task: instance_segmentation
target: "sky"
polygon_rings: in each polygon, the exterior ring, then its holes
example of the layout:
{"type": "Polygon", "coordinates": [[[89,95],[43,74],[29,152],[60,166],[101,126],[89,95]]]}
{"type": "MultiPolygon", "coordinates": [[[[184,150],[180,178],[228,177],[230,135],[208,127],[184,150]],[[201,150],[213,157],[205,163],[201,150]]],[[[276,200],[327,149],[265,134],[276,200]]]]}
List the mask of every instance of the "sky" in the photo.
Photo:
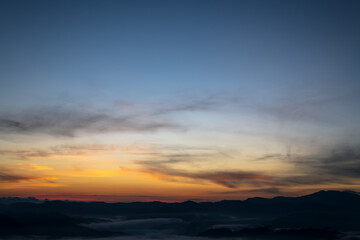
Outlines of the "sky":
{"type": "Polygon", "coordinates": [[[128,0],[62,0],[0,0],[0,196],[33,196],[37,198],[108,201],[217,201],[223,199],[244,199],[251,197],[295,196],[325,189],[360,191],[360,67],[360,1],[306,0],[300,1],[268,0],[180,0],[128,0]]]}

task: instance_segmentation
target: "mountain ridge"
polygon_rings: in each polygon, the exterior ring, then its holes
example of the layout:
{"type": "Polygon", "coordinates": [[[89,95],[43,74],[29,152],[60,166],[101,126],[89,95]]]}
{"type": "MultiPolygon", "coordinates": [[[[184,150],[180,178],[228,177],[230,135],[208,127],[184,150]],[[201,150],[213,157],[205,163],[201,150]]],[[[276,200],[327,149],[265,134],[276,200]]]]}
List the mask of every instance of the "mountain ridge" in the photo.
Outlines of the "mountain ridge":
{"type": "Polygon", "coordinates": [[[64,202],[72,202],[95,203],[102,203],[113,204],[122,203],[126,204],[133,203],[167,203],[172,204],[179,203],[192,205],[194,203],[198,204],[205,203],[218,203],[225,202],[229,203],[234,202],[248,202],[257,203],[273,201],[274,202],[280,202],[292,200],[296,199],[307,200],[319,200],[323,198],[327,198],[334,199],[337,197],[345,197],[349,200],[360,199],[360,196],[358,192],[350,191],[346,190],[342,191],[334,190],[321,190],[316,192],[305,195],[298,196],[294,197],[281,196],[277,196],[270,198],[258,197],[254,197],[248,198],[244,200],[229,200],[225,199],[217,201],[198,201],[188,200],[181,202],[172,202],[152,201],[148,201],[120,202],[116,202],[94,201],[90,201],[68,200],[61,200],[53,199],[55,200],[44,199],[42,200],[31,196],[27,197],[0,197],[0,204],[25,203],[42,203],[50,201],[51,202],[57,201],[64,202]]]}
{"type": "Polygon", "coordinates": [[[149,202],[116,203],[58,200],[42,200],[31,198],[24,198],[25,202],[21,202],[22,198],[14,198],[15,202],[0,205],[0,238],[6,236],[14,236],[37,235],[51,238],[62,237],[103,237],[118,236],[158,232],[162,235],[161,228],[172,233],[189,236],[226,237],[234,237],[243,236],[256,239],[260,237],[269,236],[263,239],[310,239],[311,235],[316,239],[340,239],[337,233],[343,233],[356,231],[360,230],[360,196],[356,192],[340,191],[320,191],[314,193],[298,197],[251,198],[244,200],[226,200],[214,202],[200,202],[190,201],[170,203],[157,201],[149,202]],[[325,238],[319,238],[319,234],[325,238]],[[303,238],[293,238],[301,236],[303,238]]]}

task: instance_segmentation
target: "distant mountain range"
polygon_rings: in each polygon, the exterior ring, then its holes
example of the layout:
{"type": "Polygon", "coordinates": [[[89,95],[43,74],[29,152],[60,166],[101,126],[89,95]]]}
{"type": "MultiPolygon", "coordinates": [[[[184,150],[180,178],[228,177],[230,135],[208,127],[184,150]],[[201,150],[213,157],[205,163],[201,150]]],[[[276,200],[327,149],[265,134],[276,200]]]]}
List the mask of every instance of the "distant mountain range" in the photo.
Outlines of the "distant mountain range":
{"type": "Polygon", "coordinates": [[[44,202],[44,200],[40,200],[36,198],[32,197],[23,198],[19,197],[4,197],[0,198],[0,204],[8,204],[21,202],[34,203],[40,203],[44,202]]]}
{"type": "MultiPolygon", "coordinates": [[[[340,198],[341,200],[348,199],[357,199],[360,195],[358,192],[350,191],[336,191],[328,190],[330,191],[321,190],[323,191],[316,192],[312,194],[307,195],[298,197],[287,197],[279,196],[272,198],[263,198],[259,197],[249,198],[245,200],[224,200],[220,202],[245,202],[261,204],[266,204],[284,202],[299,202],[311,200],[312,201],[318,201],[322,202],[326,201],[331,202],[335,200],[338,201],[340,198]]],[[[24,197],[26,198],[18,197],[0,197],[0,204],[8,204],[21,202],[32,203],[42,203],[48,201],[60,201],[62,200],[47,200],[49,199],[40,200],[34,197],[24,197]]],[[[78,201],[64,200],[62,201],[68,202],[82,202],[78,201]]],[[[190,203],[195,201],[186,201],[182,203],[190,203]]],[[[88,201],[83,201],[84,203],[88,201]]],[[[157,202],[159,201],[154,201],[157,202]]]]}
{"type": "MultiPolygon", "coordinates": [[[[181,236],[200,236],[208,238],[216,237],[220,238],[235,237],[241,237],[247,239],[347,239],[348,235],[360,230],[360,196],[357,192],[343,191],[321,191],[309,195],[298,197],[250,198],[246,200],[225,200],[217,202],[197,202],[189,201],[178,203],[150,202],[116,203],[94,202],[50,201],[44,201],[33,198],[0,198],[0,236],[7,237],[37,235],[49,238],[66,237],[105,237],[131,235],[164,234],[173,234],[181,236]]],[[[351,239],[360,239],[355,236],[351,239]]]]}

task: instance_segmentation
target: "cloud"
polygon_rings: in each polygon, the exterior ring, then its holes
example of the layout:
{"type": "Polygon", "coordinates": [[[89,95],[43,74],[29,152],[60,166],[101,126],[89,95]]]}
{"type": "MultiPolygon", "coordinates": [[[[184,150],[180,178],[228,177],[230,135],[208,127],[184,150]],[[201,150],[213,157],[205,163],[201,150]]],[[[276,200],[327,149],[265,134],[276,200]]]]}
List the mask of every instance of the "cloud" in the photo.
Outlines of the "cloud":
{"type": "Polygon", "coordinates": [[[132,144],[128,145],[110,144],[78,144],[74,145],[58,145],[50,147],[46,149],[19,149],[15,150],[7,149],[1,149],[0,152],[1,155],[5,155],[16,159],[25,160],[36,158],[47,158],[55,156],[85,156],[90,154],[93,155],[98,153],[107,152],[113,152],[118,151],[124,154],[129,155],[159,156],[163,155],[159,149],[158,150],[156,146],[143,144],[143,145],[132,144]]]}
{"type": "Polygon", "coordinates": [[[284,193],[282,189],[273,187],[274,188],[264,188],[248,189],[234,190],[230,191],[214,192],[208,192],[212,194],[214,193],[224,195],[245,194],[243,193],[247,193],[264,194],[279,195],[284,194],[284,193]]]}
{"type": "Polygon", "coordinates": [[[123,111],[130,112],[138,114],[157,115],[167,115],[178,112],[185,112],[204,111],[215,110],[226,105],[235,103],[239,102],[240,98],[238,97],[230,97],[223,94],[210,94],[203,97],[185,96],[183,95],[177,98],[169,99],[162,101],[152,102],[138,103],[123,101],[115,101],[114,106],[118,109],[123,111]]]}
{"type": "Polygon", "coordinates": [[[5,166],[0,166],[0,181],[1,189],[6,189],[17,188],[20,186],[24,186],[26,187],[39,184],[49,185],[50,184],[55,184],[54,180],[56,180],[55,177],[44,174],[43,173],[44,170],[51,170],[53,169],[46,166],[42,166],[37,164],[25,163],[26,164],[21,163],[13,165],[5,166]]]}
{"type": "Polygon", "coordinates": [[[264,160],[275,159],[280,160],[288,164],[292,165],[295,170],[291,172],[291,174],[282,173],[282,174],[273,178],[273,185],[282,188],[303,186],[301,187],[310,187],[316,185],[326,185],[341,184],[358,186],[360,183],[360,147],[337,147],[331,150],[326,150],[324,149],[320,152],[315,154],[289,155],[274,154],[261,157],[259,159],[264,160]]]}
{"type": "Polygon", "coordinates": [[[288,88],[287,87],[285,92],[281,94],[275,99],[266,103],[258,104],[253,104],[255,111],[273,117],[282,123],[287,122],[309,122],[317,124],[333,124],[337,123],[337,116],[333,115],[333,112],[328,110],[337,105],[342,104],[348,104],[349,101],[353,102],[359,96],[353,92],[343,93],[334,92],[318,93],[313,92],[313,90],[303,86],[303,90],[288,88]],[[332,118],[328,117],[332,115],[332,118]]]}
{"type": "Polygon", "coordinates": [[[153,175],[158,176],[166,180],[173,181],[179,181],[179,178],[184,179],[181,181],[194,182],[198,184],[202,182],[200,181],[210,182],[229,188],[235,188],[241,185],[246,184],[250,184],[256,182],[256,184],[261,184],[261,182],[267,182],[270,178],[270,177],[260,172],[253,171],[233,170],[221,170],[191,171],[173,168],[169,165],[185,162],[183,161],[189,161],[189,159],[176,159],[170,158],[170,159],[159,161],[136,161],[137,164],[141,166],[140,171],[153,175]]]}
{"type": "Polygon", "coordinates": [[[177,112],[202,111],[214,110],[219,106],[223,107],[228,104],[232,104],[238,100],[233,98],[225,97],[218,95],[209,95],[208,97],[196,98],[188,96],[181,100],[177,99],[173,99],[156,102],[144,102],[140,103],[123,101],[118,100],[113,103],[106,106],[97,107],[93,104],[75,105],[44,107],[41,108],[37,107],[0,112],[0,133],[15,134],[43,134],[72,137],[82,133],[136,132],[149,132],[170,129],[184,129],[184,127],[169,115],[177,112]]]}
{"type": "Polygon", "coordinates": [[[39,164],[27,163],[19,163],[17,164],[20,170],[21,169],[29,171],[38,171],[49,170],[53,170],[53,168],[47,166],[37,165],[39,164]]]}
{"type": "Polygon", "coordinates": [[[23,134],[44,134],[70,137],[75,136],[80,133],[98,133],[121,132],[144,132],[155,131],[163,129],[169,129],[180,128],[176,124],[168,122],[167,120],[161,118],[133,115],[119,114],[96,110],[70,109],[56,107],[53,108],[41,109],[28,109],[13,113],[2,113],[0,119],[0,133],[23,134]]]}
{"type": "Polygon", "coordinates": [[[50,182],[56,178],[50,177],[36,176],[17,174],[9,173],[9,171],[5,170],[0,170],[0,182],[7,183],[22,182],[27,181],[40,180],[44,180],[48,182],[50,182]]]}
{"type": "Polygon", "coordinates": [[[154,111],[155,116],[156,115],[164,115],[176,112],[191,111],[202,111],[209,110],[213,109],[218,106],[223,102],[221,99],[215,97],[215,98],[208,97],[208,98],[198,100],[194,100],[190,101],[189,100],[176,103],[168,104],[170,103],[161,104],[159,108],[154,111]]]}
{"type": "Polygon", "coordinates": [[[256,160],[267,160],[278,159],[282,159],[290,156],[290,154],[285,155],[283,154],[268,154],[263,156],[262,156],[255,159],[256,160]]]}
{"type": "Polygon", "coordinates": [[[5,172],[0,171],[0,182],[13,182],[28,181],[36,179],[36,177],[25,176],[19,175],[10,174],[5,172]]]}
{"type": "Polygon", "coordinates": [[[255,182],[253,181],[268,179],[269,177],[258,172],[246,171],[234,170],[236,171],[215,171],[203,172],[189,173],[183,172],[178,173],[179,176],[194,179],[201,179],[213,182],[220,185],[230,188],[234,188],[244,183],[255,182]]]}
{"type": "MultiPolygon", "coordinates": [[[[157,176],[168,181],[175,181],[200,184],[211,182],[229,188],[236,188],[242,186],[246,186],[246,190],[241,189],[236,191],[251,193],[262,193],[276,195],[283,193],[291,193],[300,188],[303,189],[316,187],[323,188],[332,188],[338,184],[346,185],[355,187],[360,185],[360,147],[338,147],[330,151],[323,151],[322,153],[297,155],[295,154],[271,154],[260,157],[256,160],[266,161],[274,159],[278,161],[283,161],[287,166],[291,166],[295,170],[289,171],[279,169],[275,172],[270,173],[259,171],[231,170],[196,170],[196,168],[181,168],[185,162],[187,164],[193,164],[197,157],[191,154],[168,155],[164,155],[162,160],[149,160],[135,161],[140,167],[140,171],[157,176]]],[[[229,191],[223,194],[235,194],[238,192],[229,191]]],[[[203,157],[215,157],[214,153],[203,157]]]]}
{"type": "Polygon", "coordinates": [[[97,152],[111,151],[115,151],[120,149],[120,147],[116,145],[89,144],[83,144],[81,145],[60,145],[51,147],[47,149],[32,149],[14,150],[6,149],[0,150],[0,154],[5,155],[13,156],[17,159],[25,160],[35,158],[41,158],[57,156],[79,156],[89,154],[89,153],[94,154],[97,152]]]}
{"type": "Polygon", "coordinates": [[[332,178],[331,182],[350,183],[355,180],[360,181],[360,147],[338,147],[333,150],[326,153],[319,154],[312,156],[297,157],[295,165],[296,164],[306,169],[312,170],[316,174],[321,176],[332,178]]]}
{"type": "MultiPolygon", "coordinates": [[[[266,179],[266,181],[259,181],[260,184],[252,189],[244,190],[248,193],[261,193],[277,195],[282,194],[287,194],[295,190],[299,192],[299,188],[305,189],[307,188],[312,189],[317,186],[320,188],[326,188],[327,185],[331,189],[338,185],[346,185],[350,188],[357,189],[360,184],[360,147],[337,147],[330,151],[324,150],[320,153],[315,154],[291,155],[277,154],[265,155],[257,159],[265,161],[273,159],[283,161],[284,163],[292,165],[294,170],[288,172],[279,170],[279,172],[266,179]]],[[[227,194],[231,194],[236,193],[233,191],[227,194]]]]}

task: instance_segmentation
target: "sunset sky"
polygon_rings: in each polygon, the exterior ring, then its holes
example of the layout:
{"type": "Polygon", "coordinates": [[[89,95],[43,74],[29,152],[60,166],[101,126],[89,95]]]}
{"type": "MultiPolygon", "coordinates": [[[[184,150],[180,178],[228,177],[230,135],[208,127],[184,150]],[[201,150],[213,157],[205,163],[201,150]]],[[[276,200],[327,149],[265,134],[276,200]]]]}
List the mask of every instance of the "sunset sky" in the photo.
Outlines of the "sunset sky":
{"type": "Polygon", "coordinates": [[[108,201],[215,201],[223,199],[244,199],[250,197],[295,196],[325,189],[360,191],[360,1],[306,0],[299,1],[277,0],[236,0],[127,0],[47,0],[1,0],[0,8],[0,196],[33,196],[37,198],[108,201]]]}

